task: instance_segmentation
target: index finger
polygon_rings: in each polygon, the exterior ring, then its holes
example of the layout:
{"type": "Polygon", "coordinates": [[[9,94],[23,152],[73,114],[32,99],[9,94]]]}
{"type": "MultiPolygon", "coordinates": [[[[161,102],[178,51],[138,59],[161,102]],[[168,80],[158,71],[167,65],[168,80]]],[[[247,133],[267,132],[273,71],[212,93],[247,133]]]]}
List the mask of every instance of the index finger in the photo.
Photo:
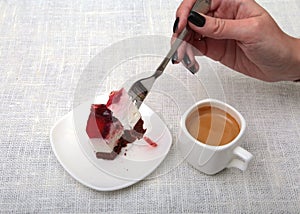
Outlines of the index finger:
{"type": "Polygon", "coordinates": [[[192,8],[196,1],[197,0],[186,0],[182,1],[176,12],[176,17],[179,17],[180,21],[179,19],[178,27],[176,31],[177,34],[181,32],[187,24],[187,19],[192,8]]]}

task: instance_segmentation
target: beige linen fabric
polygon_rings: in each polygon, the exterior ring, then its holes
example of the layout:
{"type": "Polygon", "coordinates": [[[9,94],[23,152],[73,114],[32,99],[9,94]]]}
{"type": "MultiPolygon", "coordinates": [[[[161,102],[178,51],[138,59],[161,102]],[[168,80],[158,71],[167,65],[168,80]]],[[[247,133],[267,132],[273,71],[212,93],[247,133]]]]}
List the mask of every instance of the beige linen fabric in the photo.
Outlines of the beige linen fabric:
{"type": "MultiPolygon", "coordinates": [[[[112,0],[67,0],[63,1],[37,0],[17,1],[1,0],[0,5],[0,99],[0,208],[0,213],[186,213],[297,213],[300,209],[300,83],[266,83],[238,74],[219,64],[205,58],[199,58],[203,69],[194,77],[180,65],[169,65],[165,75],[159,79],[147,101],[148,105],[156,111],[168,125],[173,137],[173,145],[168,156],[161,166],[145,180],[125,189],[112,192],[98,192],[84,186],[71,177],[58,162],[51,148],[49,140],[49,132],[54,123],[73,108],[74,96],[79,101],[85,97],[85,90],[76,95],[76,89],[89,62],[102,51],[115,43],[135,36],[154,35],[170,38],[176,10],[180,0],[134,0],[130,1],[112,0]],[[194,100],[208,97],[221,99],[237,108],[244,116],[248,125],[243,147],[253,154],[254,158],[246,172],[230,169],[225,170],[215,176],[207,176],[197,171],[185,162],[179,154],[176,147],[181,112],[186,108],[185,104],[188,93],[194,100]]],[[[288,33],[295,36],[300,36],[299,12],[300,6],[298,0],[260,0],[259,2],[267,9],[282,28],[288,33]]],[[[108,90],[114,87],[111,80],[123,81],[130,75],[138,73],[141,67],[150,73],[155,69],[161,58],[153,56],[147,56],[132,63],[119,65],[118,73],[123,68],[129,69],[118,77],[111,72],[103,87],[108,90]]]]}

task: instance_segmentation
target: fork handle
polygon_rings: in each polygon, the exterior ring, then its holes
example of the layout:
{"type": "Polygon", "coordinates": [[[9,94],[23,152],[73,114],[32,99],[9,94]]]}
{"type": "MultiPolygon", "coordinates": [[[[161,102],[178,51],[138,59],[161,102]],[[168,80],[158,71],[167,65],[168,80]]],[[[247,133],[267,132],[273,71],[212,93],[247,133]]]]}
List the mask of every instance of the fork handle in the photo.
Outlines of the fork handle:
{"type": "MultiPolygon", "coordinates": [[[[179,35],[171,46],[170,50],[169,51],[164,59],[158,67],[155,72],[154,77],[157,77],[161,75],[172,57],[183,41],[188,33],[189,32],[187,28],[184,28],[182,32],[179,35]]],[[[211,0],[197,0],[194,5],[191,11],[194,11],[200,13],[207,13],[209,10],[211,4],[211,0]]]]}
{"type": "Polygon", "coordinates": [[[160,76],[165,69],[170,60],[173,56],[174,54],[177,50],[188,33],[188,31],[185,27],[183,30],[171,46],[170,50],[169,51],[162,62],[160,64],[156,70],[155,75],[156,77],[160,76]]]}

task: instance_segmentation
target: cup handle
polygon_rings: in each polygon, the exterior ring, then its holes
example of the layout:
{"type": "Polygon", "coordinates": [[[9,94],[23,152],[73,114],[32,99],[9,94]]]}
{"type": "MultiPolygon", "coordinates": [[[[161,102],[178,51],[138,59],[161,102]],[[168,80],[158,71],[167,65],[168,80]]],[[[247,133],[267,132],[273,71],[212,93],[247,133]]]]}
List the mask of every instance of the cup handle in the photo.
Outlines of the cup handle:
{"type": "Polygon", "coordinates": [[[227,168],[231,168],[232,167],[237,168],[243,171],[245,171],[247,168],[250,161],[253,157],[253,155],[251,153],[239,146],[233,150],[233,154],[236,155],[236,158],[232,160],[231,161],[227,167],[227,168]]]}

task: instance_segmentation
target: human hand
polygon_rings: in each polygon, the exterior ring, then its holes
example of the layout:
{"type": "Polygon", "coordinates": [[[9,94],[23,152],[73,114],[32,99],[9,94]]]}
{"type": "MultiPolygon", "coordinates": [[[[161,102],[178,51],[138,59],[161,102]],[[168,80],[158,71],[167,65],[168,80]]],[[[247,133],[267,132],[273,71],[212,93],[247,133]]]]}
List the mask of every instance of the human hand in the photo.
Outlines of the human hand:
{"type": "Polygon", "coordinates": [[[269,82],[285,80],[293,80],[300,79],[300,40],[292,37],[283,32],[265,9],[264,9],[253,0],[212,0],[211,8],[207,15],[199,14],[195,12],[190,12],[193,5],[196,0],[184,0],[179,7],[176,14],[177,18],[174,24],[174,38],[182,31],[185,26],[192,30],[188,37],[178,50],[172,61],[174,63],[183,61],[186,66],[194,72],[198,70],[199,66],[195,59],[195,55],[204,55],[246,75],[269,82]],[[200,53],[196,51],[191,47],[195,47],[200,53]]]}

